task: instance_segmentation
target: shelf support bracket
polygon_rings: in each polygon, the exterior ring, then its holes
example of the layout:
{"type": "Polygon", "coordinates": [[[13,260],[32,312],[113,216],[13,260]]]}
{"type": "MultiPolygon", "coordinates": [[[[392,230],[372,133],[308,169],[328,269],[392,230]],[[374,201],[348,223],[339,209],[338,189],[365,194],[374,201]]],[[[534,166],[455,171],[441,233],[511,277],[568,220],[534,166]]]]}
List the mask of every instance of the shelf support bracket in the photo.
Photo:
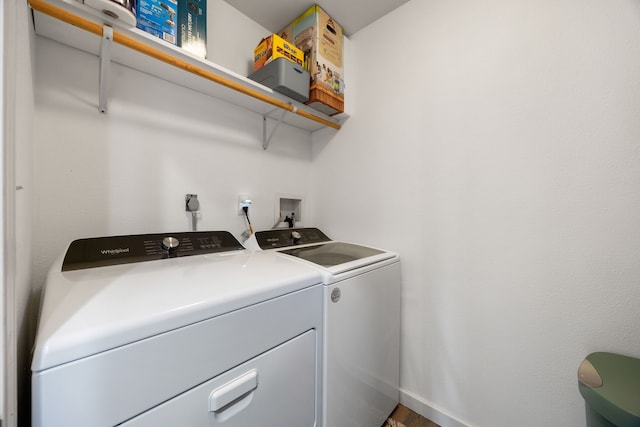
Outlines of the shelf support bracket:
{"type": "Polygon", "coordinates": [[[113,28],[104,24],[100,52],[99,88],[99,103],[98,108],[101,113],[106,113],[107,111],[108,85],[109,69],[111,57],[111,48],[113,41],[113,28]]]}
{"type": "Polygon", "coordinates": [[[272,110],[263,116],[263,150],[267,149],[270,142],[277,129],[284,119],[287,113],[290,112],[295,114],[297,110],[297,106],[292,106],[292,111],[284,110],[282,111],[280,116],[278,119],[276,124],[269,135],[267,137],[267,116],[277,109],[272,110]]]}

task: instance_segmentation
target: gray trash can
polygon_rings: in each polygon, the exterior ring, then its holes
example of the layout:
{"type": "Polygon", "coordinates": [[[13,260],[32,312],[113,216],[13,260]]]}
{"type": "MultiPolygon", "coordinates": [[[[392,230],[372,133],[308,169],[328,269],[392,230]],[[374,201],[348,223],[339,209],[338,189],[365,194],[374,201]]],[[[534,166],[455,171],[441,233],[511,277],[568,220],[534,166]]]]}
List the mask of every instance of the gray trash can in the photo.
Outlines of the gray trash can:
{"type": "Polygon", "coordinates": [[[640,427],[640,359],[604,352],[597,352],[589,355],[581,364],[578,370],[579,388],[581,394],[585,400],[587,427],[640,427]]]}

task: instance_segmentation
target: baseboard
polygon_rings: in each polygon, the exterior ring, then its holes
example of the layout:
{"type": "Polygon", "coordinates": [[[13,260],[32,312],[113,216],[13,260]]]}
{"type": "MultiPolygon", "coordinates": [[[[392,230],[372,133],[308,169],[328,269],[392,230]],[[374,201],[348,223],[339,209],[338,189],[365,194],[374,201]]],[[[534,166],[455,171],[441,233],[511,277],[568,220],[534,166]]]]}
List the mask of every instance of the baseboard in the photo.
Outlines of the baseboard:
{"type": "Polygon", "coordinates": [[[412,410],[434,422],[442,427],[474,427],[470,424],[466,423],[447,413],[447,412],[421,397],[405,390],[400,389],[400,403],[412,410]]]}

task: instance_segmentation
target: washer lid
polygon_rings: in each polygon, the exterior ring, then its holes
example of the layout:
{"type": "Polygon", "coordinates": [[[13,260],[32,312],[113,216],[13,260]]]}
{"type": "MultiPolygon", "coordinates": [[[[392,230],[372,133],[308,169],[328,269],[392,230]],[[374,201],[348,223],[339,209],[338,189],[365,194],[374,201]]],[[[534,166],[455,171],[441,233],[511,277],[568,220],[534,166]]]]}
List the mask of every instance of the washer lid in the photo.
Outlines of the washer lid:
{"type": "Polygon", "coordinates": [[[253,253],[233,252],[191,256],[61,272],[62,258],[50,270],[45,288],[32,366],[34,372],[46,369],[232,311],[321,283],[321,275],[307,266],[290,259],[267,252],[253,253]]]}
{"type": "Polygon", "coordinates": [[[325,284],[329,276],[333,276],[376,264],[390,260],[396,261],[399,257],[396,253],[350,243],[333,241],[316,245],[307,245],[294,247],[278,250],[277,252],[298,258],[314,264],[320,267],[330,275],[323,274],[325,284]]]}
{"type": "Polygon", "coordinates": [[[314,263],[323,267],[333,267],[338,265],[360,260],[378,255],[384,254],[384,251],[372,248],[349,243],[339,242],[332,242],[322,244],[298,247],[282,250],[281,253],[297,257],[314,263]]]}
{"type": "Polygon", "coordinates": [[[381,262],[395,262],[400,258],[396,253],[346,242],[333,241],[317,228],[294,228],[290,229],[279,229],[260,231],[256,232],[246,243],[250,249],[273,250],[279,253],[295,257],[322,269],[323,275],[323,280],[325,284],[336,279],[336,275],[375,264],[379,266],[381,262]]]}

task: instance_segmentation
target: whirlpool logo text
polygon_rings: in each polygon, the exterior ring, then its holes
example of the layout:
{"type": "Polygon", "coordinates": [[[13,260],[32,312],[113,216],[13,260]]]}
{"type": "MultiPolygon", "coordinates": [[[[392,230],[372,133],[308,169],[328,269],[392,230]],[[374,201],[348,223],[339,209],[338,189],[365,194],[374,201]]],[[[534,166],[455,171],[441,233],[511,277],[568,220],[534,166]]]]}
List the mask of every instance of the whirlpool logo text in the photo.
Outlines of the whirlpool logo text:
{"type": "Polygon", "coordinates": [[[130,248],[118,248],[116,249],[103,249],[100,251],[102,255],[117,255],[130,252],[130,248]]]}

